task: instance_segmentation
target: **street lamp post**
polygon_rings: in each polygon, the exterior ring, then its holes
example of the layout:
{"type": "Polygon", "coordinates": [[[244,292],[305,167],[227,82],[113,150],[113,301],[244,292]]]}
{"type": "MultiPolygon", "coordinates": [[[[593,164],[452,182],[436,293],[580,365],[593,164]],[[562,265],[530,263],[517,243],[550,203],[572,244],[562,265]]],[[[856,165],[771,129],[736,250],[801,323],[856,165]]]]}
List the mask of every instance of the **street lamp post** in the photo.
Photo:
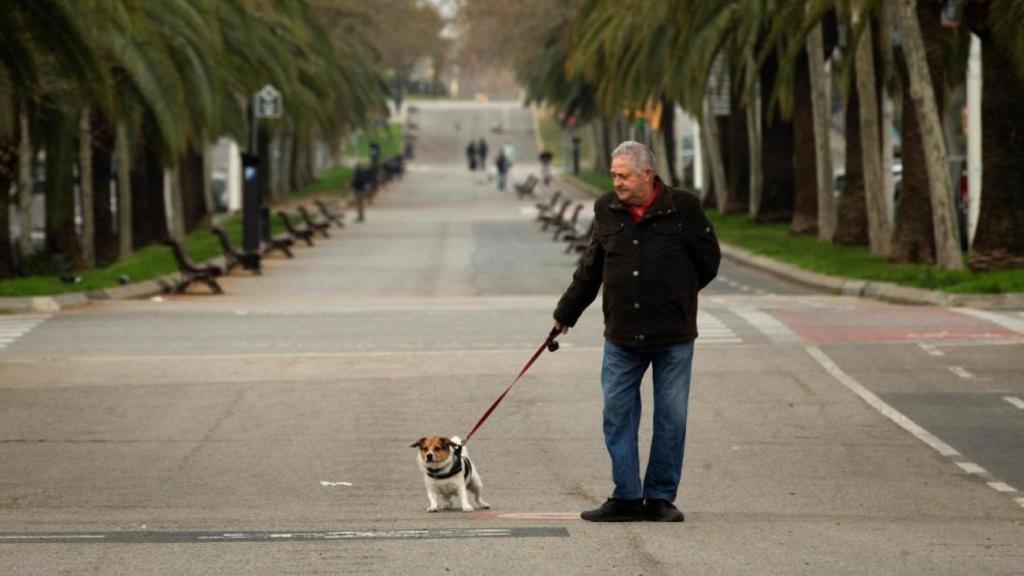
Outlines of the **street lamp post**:
{"type": "Polygon", "coordinates": [[[282,113],[283,104],[281,93],[268,83],[253,95],[249,153],[242,153],[243,177],[243,255],[242,264],[245,269],[260,271],[260,239],[270,237],[269,208],[263,193],[263,183],[267,175],[269,163],[260,155],[260,118],[279,118],[282,113]]]}

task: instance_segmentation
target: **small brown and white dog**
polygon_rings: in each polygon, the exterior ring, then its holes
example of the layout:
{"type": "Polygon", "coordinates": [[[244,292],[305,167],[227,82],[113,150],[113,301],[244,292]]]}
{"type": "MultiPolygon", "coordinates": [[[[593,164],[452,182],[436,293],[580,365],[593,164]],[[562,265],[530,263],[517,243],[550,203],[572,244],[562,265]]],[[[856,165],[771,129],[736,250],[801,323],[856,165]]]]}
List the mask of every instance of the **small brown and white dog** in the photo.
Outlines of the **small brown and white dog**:
{"type": "Polygon", "coordinates": [[[489,510],[490,506],[481,498],[482,484],[480,476],[467,454],[459,437],[428,436],[420,439],[410,446],[419,449],[417,461],[423,473],[429,503],[428,512],[436,512],[440,509],[454,509],[456,497],[462,511],[471,513],[474,509],[468,501],[468,492],[472,492],[478,508],[489,510]],[[442,500],[444,505],[439,507],[442,500]]]}

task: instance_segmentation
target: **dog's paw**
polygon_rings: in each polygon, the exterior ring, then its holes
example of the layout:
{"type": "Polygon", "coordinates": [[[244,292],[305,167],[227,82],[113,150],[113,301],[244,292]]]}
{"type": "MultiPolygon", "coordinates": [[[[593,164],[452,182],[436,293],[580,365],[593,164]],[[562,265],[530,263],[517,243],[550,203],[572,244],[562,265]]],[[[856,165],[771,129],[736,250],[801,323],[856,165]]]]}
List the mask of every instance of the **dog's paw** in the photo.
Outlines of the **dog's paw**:
{"type": "Polygon", "coordinates": [[[478,503],[478,505],[480,509],[488,510],[492,507],[487,503],[482,501],[478,503]]]}
{"type": "Polygon", "coordinates": [[[473,507],[469,505],[464,505],[466,506],[462,506],[461,509],[464,512],[473,512],[474,510],[474,508],[473,507]]]}
{"type": "Polygon", "coordinates": [[[439,508],[436,506],[429,506],[427,510],[428,513],[435,513],[439,511],[439,508]]]}

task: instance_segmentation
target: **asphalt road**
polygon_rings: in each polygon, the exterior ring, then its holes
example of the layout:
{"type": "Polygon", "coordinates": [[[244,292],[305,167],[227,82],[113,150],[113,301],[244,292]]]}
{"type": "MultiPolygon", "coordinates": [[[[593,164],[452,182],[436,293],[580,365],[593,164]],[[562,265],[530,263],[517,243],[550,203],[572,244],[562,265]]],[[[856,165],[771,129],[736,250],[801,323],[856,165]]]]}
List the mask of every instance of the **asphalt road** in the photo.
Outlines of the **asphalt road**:
{"type": "MultiPolygon", "coordinates": [[[[104,302],[51,315],[0,316],[0,574],[740,574],[1024,574],[1024,407],[1024,353],[1024,315],[895,305],[821,294],[727,263],[702,298],[684,479],[678,503],[688,515],[684,525],[593,525],[578,520],[579,511],[602,502],[611,488],[600,428],[600,311],[593,305],[555,354],[545,354],[469,444],[492,511],[430,513],[410,444],[424,434],[465,434],[545,336],[555,302],[570,279],[574,261],[535,224],[532,203],[498,193],[484,173],[465,170],[463,150],[468,131],[500,120],[521,153],[532,149],[528,115],[510,104],[420,103],[418,156],[405,178],[382,191],[363,224],[353,224],[289,259],[269,259],[263,277],[233,276],[223,282],[227,294],[104,302]]],[[[523,160],[513,169],[513,182],[536,167],[523,160]]]]}

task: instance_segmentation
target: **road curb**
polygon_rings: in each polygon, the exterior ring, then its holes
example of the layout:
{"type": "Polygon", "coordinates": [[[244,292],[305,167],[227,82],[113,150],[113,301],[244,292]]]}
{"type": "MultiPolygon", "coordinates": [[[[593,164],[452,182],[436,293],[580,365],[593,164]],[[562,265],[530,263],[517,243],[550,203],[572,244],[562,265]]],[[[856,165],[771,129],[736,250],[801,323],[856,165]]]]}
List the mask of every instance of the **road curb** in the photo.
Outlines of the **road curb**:
{"type": "Polygon", "coordinates": [[[86,292],[79,292],[55,295],[48,295],[28,297],[0,297],[0,313],[12,313],[43,312],[52,313],[71,308],[87,305],[93,301],[104,300],[136,299],[149,297],[168,292],[177,280],[172,276],[164,276],[137,283],[86,292]]]}
{"type": "MultiPolygon", "coordinates": [[[[917,305],[930,305],[992,309],[1024,309],[1024,293],[982,294],[956,294],[899,285],[892,283],[843,278],[809,271],[720,241],[722,254],[729,259],[813,289],[836,294],[870,298],[893,303],[917,305]]],[[[600,195],[600,191],[574,177],[564,177],[559,180],[566,186],[595,197],[600,195]]]]}

